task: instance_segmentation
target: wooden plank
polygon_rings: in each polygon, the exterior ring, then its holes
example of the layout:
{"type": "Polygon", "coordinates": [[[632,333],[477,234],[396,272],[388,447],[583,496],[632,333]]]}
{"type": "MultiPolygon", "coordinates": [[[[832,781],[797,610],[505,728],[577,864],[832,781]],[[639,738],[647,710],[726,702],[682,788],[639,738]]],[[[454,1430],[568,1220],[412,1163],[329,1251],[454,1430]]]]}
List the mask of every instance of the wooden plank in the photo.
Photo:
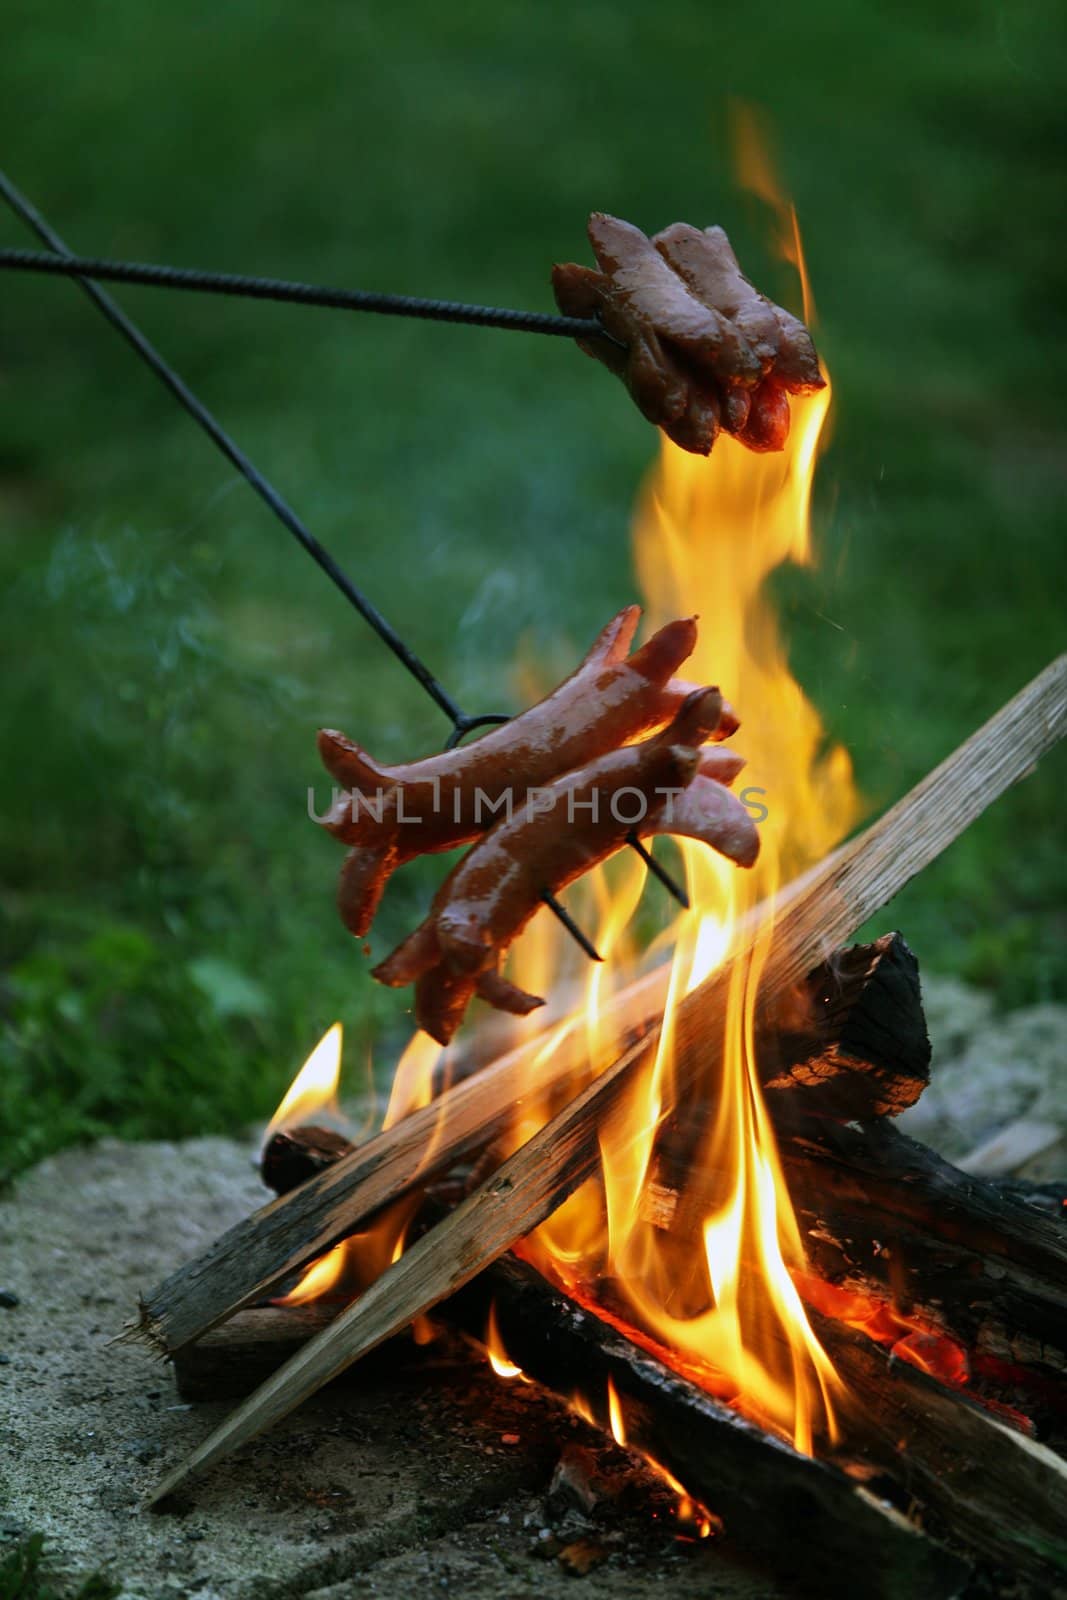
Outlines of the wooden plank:
{"type": "MultiPolygon", "coordinates": [[[[396,1262],[361,1298],[246,1401],[157,1488],[153,1501],[173,1491],[192,1473],[205,1468],[280,1419],[337,1373],[461,1286],[552,1213],[599,1166],[599,1128],[650,1056],[647,1042],[632,1045],[522,1147],[483,1186],[396,1262]]],[[[774,925],[774,938],[763,968],[760,992],[772,1003],[906,884],[1062,735],[1067,718],[1067,659],[1065,655],[1046,670],[886,815],[806,878],[774,925]]],[[[683,1081],[706,1064],[709,1041],[721,1039],[735,958],[682,1001],[675,1021],[675,1076],[683,1081]]]]}
{"type": "MultiPolygon", "coordinates": [[[[416,1175],[421,1183],[468,1157],[505,1128],[516,1110],[499,1092],[510,1076],[491,1066],[482,1070],[477,1084],[461,1083],[431,1106],[355,1150],[340,1163],[320,1161],[315,1178],[287,1201],[275,1202],[234,1227],[194,1263],[182,1267],[152,1293],[142,1307],[142,1327],[154,1344],[172,1354],[239,1307],[274,1292],[281,1280],[319,1254],[388,1199],[409,1189],[416,1175]]],[[[871,944],[838,951],[782,997],[780,1010],[768,1013],[759,1032],[759,1052],[773,1104],[795,1096],[823,1115],[851,1117],[880,1115],[914,1102],[928,1079],[930,1049],[922,1010],[917,963],[900,935],[889,934],[871,944]]],[[[564,1064],[572,1073],[577,1063],[564,1047],[550,1065],[556,1082],[564,1064]]],[[[268,1148],[269,1160],[283,1168],[288,1155],[283,1135],[268,1148]]]]}
{"type": "MultiPolygon", "coordinates": [[[[490,1309],[508,1358],[530,1379],[570,1403],[580,1394],[585,1412],[610,1432],[606,1385],[613,1387],[629,1446],[665,1467],[692,1497],[715,1512],[731,1545],[785,1574],[802,1567],[816,1593],[857,1593],[857,1571],[875,1569],[864,1594],[954,1592],[958,1569],[945,1552],[916,1537],[918,1527],[973,1565],[1046,1586],[1067,1570],[1067,1469],[1059,1456],[1008,1425],[961,1391],[948,1390],[849,1329],[815,1313],[816,1332],[847,1387],[839,1408],[844,1436],[828,1460],[816,1462],[797,1453],[679,1375],[653,1349],[637,1344],[587,1303],[580,1306],[509,1253],[436,1309],[434,1318],[483,1345],[490,1309]],[[775,1508],[775,1539],[766,1540],[768,1508],[775,1508]],[[886,1506],[911,1512],[907,1525],[886,1506]]],[[[273,1347],[276,1367],[290,1356],[295,1342],[310,1335],[308,1321],[293,1311],[247,1310],[177,1358],[183,1396],[220,1399],[247,1392],[242,1363],[252,1363],[261,1377],[273,1347]]]]}

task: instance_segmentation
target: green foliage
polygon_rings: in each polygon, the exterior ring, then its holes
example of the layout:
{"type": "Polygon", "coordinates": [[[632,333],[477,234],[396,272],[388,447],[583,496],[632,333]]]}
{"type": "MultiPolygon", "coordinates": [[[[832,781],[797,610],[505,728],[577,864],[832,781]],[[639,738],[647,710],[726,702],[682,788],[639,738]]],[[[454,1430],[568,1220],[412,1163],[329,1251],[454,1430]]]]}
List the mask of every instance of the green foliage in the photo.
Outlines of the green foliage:
{"type": "Polygon", "coordinates": [[[75,1590],[67,1586],[57,1587],[41,1573],[44,1542],[43,1535],[35,1534],[26,1539],[0,1560],[0,1600],[116,1600],[122,1586],[98,1574],[93,1574],[81,1582],[75,1590]]]}
{"type": "MultiPolygon", "coordinates": [[[[1063,326],[1060,17],[1053,0],[861,9],[833,0],[783,8],[670,6],[404,7],[140,5],[10,0],[0,72],[0,134],[15,176],[77,248],[519,305],[548,306],[548,263],[584,253],[584,213],[599,205],[653,228],[677,216],[725,223],[756,280],[787,300],[795,288],[767,245],[766,215],[734,188],[725,124],[732,95],[764,105],[779,132],[784,182],[798,204],[835,388],[836,423],[816,496],[821,565],[779,583],[795,664],[836,736],[846,738],[873,809],[898,796],[1062,647],[1064,477],[1057,344],[1063,326]]],[[[331,912],[337,850],[306,818],[317,725],[343,726],[388,760],[441,742],[441,717],[70,284],[6,278],[0,313],[0,772],[0,1169],[101,1131],[152,1137],[236,1126],[265,1114],[323,1027],[345,1020],[348,1072],[361,1072],[372,1042],[383,1073],[406,1026],[405,996],[379,990],[331,912]]],[[[516,639],[559,662],[633,592],[627,533],[631,505],[656,441],[614,383],[563,341],[128,290],[119,296],[467,708],[508,708],[516,639]]],[[[1058,832],[1063,753],[1006,798],[883,917],[903,927],[925,965],[993,984],[1011,1004],[1064,992],[1066,859],[1058,832]]],[[[390,893],[375,949],[409,926],[442,864],[408,868],[390,893]]]]}

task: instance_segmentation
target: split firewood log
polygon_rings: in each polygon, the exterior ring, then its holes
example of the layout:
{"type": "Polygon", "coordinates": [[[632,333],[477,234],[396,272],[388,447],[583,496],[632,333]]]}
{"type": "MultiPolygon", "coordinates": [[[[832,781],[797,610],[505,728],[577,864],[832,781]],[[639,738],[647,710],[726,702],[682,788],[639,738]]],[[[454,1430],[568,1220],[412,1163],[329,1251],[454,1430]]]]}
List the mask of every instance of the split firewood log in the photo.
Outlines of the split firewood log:
{"type": "Polygon", "coordinates": [[[546,890],[556,893],[622,847],[633,830],[645,837],[666,831],[697,838],[744,867],[754,864],[760,841],[751,816],[715,775],[736,776],[738,760],[707,751],[708,766],[702,773],[700,745],[721,723],[721,695],[710,688],[694,691],[666,729],[645,742],[613,751],[565,775],[547,790],[543,807],[527,806],[494,826],[452,870],[436,895],[428,917],[372,974],[391,987],[416,983],[415,1015],[420,1026],[441,1044],[448,1044],[476,993],[496,1007],[523,1015],[544,1002],[514,985],[498,971],[503,956],[540,907],[546,890]]]}
{"type": "MultiPolygon", "coordinates": [[[[383,766],[339,732],[324,729],[319,735],[319,752],[330,775],[346,789],[323,824],[328,831],[352,847],[342,870],[337,899],[343,922],[359,938],[368,933],[387,881],[396,868],[419,855],[449,850],[478,838],[502,811],[526,804],[529,795],[579,765],[628,743],[668,723],[695,686],[673,677],[696,643],[696,619],[681,619],[668,624],[632,655],[628,654],[642,611],[634,604],[624,609],[604,628],[577,670],[545,699],[470,745],[398,766],[383,766]]],[[[726,703],[709,738],[724,739],[740,725],[726,703]]]]}
{"type": "Polygon", "coordinates": [[[558,306],[567,315],[598,319],[609,338],[579,339],[579,346],[622,379],[642,413],[684,450],[707,455],[722,427],[750,449],[761,452],[783,449],[790,428],[788,394],[812,392],[825,386],[810,333],[799,320],[758,292],[742,273],[723,228],[700,229],[676,222],[650,239],[634,225],[602,213],[592,213],[587,228],[600,271],[571,263],[553,267],[553,285],[558,306]]]}

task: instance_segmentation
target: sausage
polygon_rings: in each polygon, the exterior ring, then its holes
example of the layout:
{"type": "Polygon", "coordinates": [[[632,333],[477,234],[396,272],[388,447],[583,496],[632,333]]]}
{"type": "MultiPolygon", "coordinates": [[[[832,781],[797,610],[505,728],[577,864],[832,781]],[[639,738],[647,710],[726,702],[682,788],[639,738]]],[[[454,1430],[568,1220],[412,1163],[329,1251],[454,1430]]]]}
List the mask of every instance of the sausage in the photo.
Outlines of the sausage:
{"type": "Polygon", "coordinates": [[[641,839],[663,834],[687,837],[706,844],[741,867],[750,868],[758,857],[760,845],[759,835],[754,822],[742,804],[721,781],[708,774],[702,759],[696,775],[682,794],[669,800],[637,830],[641,839]]]}
{"type": "Polygon", "coordinates": [[[708,455],[721,428],[755,451],[782,449],[789,433],[788,393],[808,393],[825,385],[810,333],[798,319],[760,294],[743,274],[725,232],[717,226],[703,230],[675,222],[650,239],[630,223],[602,213],[592,213],[587,229],[599,271],[573,263],[556,264],[551,277],[558,306],[567,315],[597,319],[610,338],[578,339],[579,346],[623,380],[642,413],[686,451],[708,455]],[[750,420],[747,393],[771,378],[775,384],[750,420]]]}
{"type": "MultiPolygon", "coordinates": [[[[698,778],[701,761],[732,780],[741,764],[718,751],[698,748],[721,721],[721,697],[715,689],[698,689],[687,698],[669,727],[642,743],[610,752],[553,783],[544,806],[532,806],[498,824],[469,850],[440,886],[425,921],[372,971],[376,979],[392,986],[416,983],[415,1014],[420,1026],[443,1045],[450,1040],[475,992],[506,1010],[530,1009],[541,1002],[499,977],[500,961],[541,905],[542,890],[559,891],[620,848],[633,828],[645,835],[668,830],[667,808],[683,806],[688,789],[698,778]]],[[[679,828],[727,853],[734,847],[749,865],[754,858],[750,836],[738,822],[737,811],[754,835],[747,813],[721,783],[706,775],[698,780],[717,792],[714,806],[706,802],[707,816],[682,809],[679,828]],[[731,804],[723,808],[718,793],[731,804]]]]}
{"type": "MultiPolygon", "coordinates": [[[[451,849],[477,837],[500,816],[525,805],[529,795],[580,764],[637,739],[670,720],[693,687],[672,677],[696,643],[696,621],[691,618],[668,623],[632,655],[627,655],[640,617],[640,607],[628,606],[605,627],[574,674],[538,704],[470,745],[405,765],[383,766],[340,733],[326,729],[319,733],[319,749],[327,769],[346,791],[322,825],[353,848],[342,869],[337,901],[346,926],[359,937],[368,932],[387,880],[397,867],[419,855],[451,849]]],[[[732,711],[723,705],[714,737],[725,737],[737,726],[732,711]]]]}
{"type": "Polygon", "coordinates": [[[781,331],[773,305],[753,287],[743,275],[725,232],[720,226],[702,230],[685,223],[675,223],[655,235],[651,242],[663,259],[699,302],[714,307],[738,330],[759,363],[758,377],[770,371],[777,357],[781,331]]]}
{"type": "Polygon", "coordinates": [[[745,378],[756,382],[763,369],[743,331],[711,301],[698,299],[644,233],[634,225],[604,213],[593,213],[589,219],[588,235],[601,270],[610,280],[610,293],[601,314],[605,327],[617,337],[634,328],[651,344],[665,340],[694,367],[722,380],[745,378]]]}
{"type": "Polygon", "coordinates": [[[790,412],[786,390],[772,377],[768,377],[752,392],[749,414],[745,424],[737,433],[737,438],[751,450],[760,453],[778,451],[783,448],[790,430],[790,412]]]}

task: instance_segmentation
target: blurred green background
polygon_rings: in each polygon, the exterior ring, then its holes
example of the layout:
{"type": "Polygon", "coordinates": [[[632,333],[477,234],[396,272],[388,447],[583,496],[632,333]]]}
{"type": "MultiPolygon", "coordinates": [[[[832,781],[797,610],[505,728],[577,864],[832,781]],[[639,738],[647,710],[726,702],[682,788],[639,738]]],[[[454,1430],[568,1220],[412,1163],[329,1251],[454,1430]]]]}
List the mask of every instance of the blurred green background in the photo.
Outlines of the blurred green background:
{"type": "MultiPolygon", "coordinates": [[[[795,664],[834,734],[847,740],[873,806],[893,800],[1063,647],[1064,24],[1056,0],[720,7],[680,0],[661,5],[291,5],[7,0],[0,82],[3,163],[77,249],[546,309],[551,261],[586,257],[585,214],[602,207],[654,229],[675,218],[724,222],[753,278],[781,296],[793,292],[768,247],[767,217],[734,186],[727,133],[730,96],[753,102],[776,129],[781,178],[798,205],[836,391],[836,425],[816,496],[821,567],[780,584],[795,664]]],[[[305,818],[317,725],[342,725],[387,759],[434,747],[443,719],[71,284],[5,277],[0,305],[0,634],[3,668],[0,1002],[0,1169],[99,1131],[162,1137],[231,1127],[268,1111],[307,1047],[336,1015],[347,1022],[349,1072],[403,1036],[405,996],[378,990],[331,908],[338,849],[305,818]]],[[[628,548],[630,509],[657,442],[614,381],[562,341],[129,290],[119,298],[466,706],[499,706],[518,636],[557,658],[633,595],[628,548]]],[[[928,971],[960,973],[1015,1005],[1063,991],[1064,957],[1063,752],[999,804],[878,921],[904,929],[928,971]]],[[[375,948],[413,922],[440,865],[396,880],[375,948]]],[[[15,219],[0,216],[2,243],[31,243],[15,219]]]]}

